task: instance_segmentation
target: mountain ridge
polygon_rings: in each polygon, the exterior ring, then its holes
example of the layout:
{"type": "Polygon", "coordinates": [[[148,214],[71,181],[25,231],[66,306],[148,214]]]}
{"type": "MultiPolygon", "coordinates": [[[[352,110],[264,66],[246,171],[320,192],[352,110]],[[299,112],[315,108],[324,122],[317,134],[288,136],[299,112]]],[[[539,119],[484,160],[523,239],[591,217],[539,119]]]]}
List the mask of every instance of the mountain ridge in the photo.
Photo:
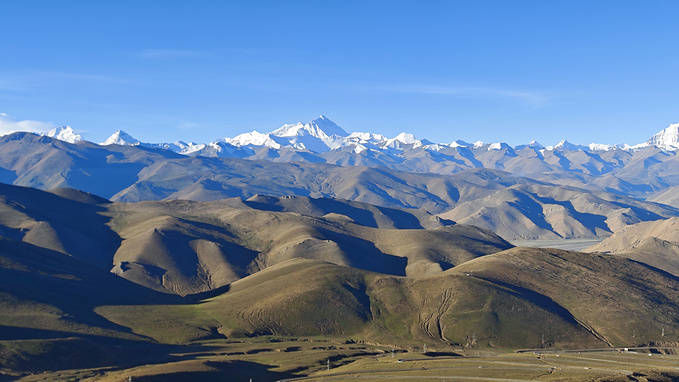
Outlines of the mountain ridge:
{"type": "MultiPolygon", "coordinates": [[[[550,151],[561,150],[603,151],[618,150],[632,151],[647,147],[656,147],[664,150],[673,151],[679,150],[679,124],[671,124],[644,142],[632,145],[624,144],[591,143],[587,144],[573,143],[563,140],[554,145],[543,146],[535,141],[529,143],[512,146],[502,142],[487,143],[479,141],[472,144],[459,140],[454,140],[449,143],[435,143],[426,139],[418,139],[412,134],[405,131],[390,139],[381,134],[369,132],[355,132],[349,133],[325,116],[321,116],[304,124],[300,122],[284,125],[268,133],[261,133],[256,130],[238,135],[233,138],[226,137],[207,143],[187,145],[176,145],[176,143],[154,143],[142,142],[121,130],[118,131],[105,140],[102,145],[110,144],[133,145],[138,144],[156,147],[165,147],[183,154],[189,154],[196,151],[196,147],[188,148],[188,146],[210,146],[221,142],[240,147],[247,146],[259,146],[277,149],[284,147],[321,153],[354,144],[369,144],[381,149],[394,148],[394,142],[423,147],[436,152],[443,147],[465,147],[476,148],[487,146],[489,150],[499,150],[504,145],[516,150],[528,147],[536,147],[550,151]],[[306,142],[301,138],[307,137],[306,142]],[[121,134],[126,138],[120,138],[121,134]],[[314,139],[310,143],[309,138],[314,139]]],[[[67,141],[72,143],[83,139],[78,134],[75,138],[68,137],[67,141]]],[[[66,126],[57,129],[70,128],[66,126]]]]}
{"type": "MultiPolygon", "coordinates": [[[[69,143],[28,133],[17,133],[0,138],[0,182],[42,189],[70,187],[120,202],[172,199],[208,201],[237,197],[244,200],[259,194],[279,197],[292,196],[344,199],[390,208],[423,208],[435,215],[456,209],[454,220],[493,230],[501,226],[511,228],[500,232],[509,240],[543,237],[579,238],[606,237],[626,225],[642,221],[679,216],[679,209],[672,206],[670,192],[679,180],[675,164],[679,157],[650,148],[640,150],[637,157],[626,154],[593,157],[581,152],[539,157],[533,147],[512,155],[480,148],[475,158],[472,151],[459,150],[460,157],[450,158],[450,167],[464,158],[470,164],[478,163],[478,167],[460,168],[454,171],[441,164],[437,174],[421,156],[409,157],[411,171],[396,170],[408,162],[384,166],[378,157],[355,155],[361,162],[344,162],[342,155],[335,158],[338,163],[327,163],[308,153],[282,149],[283,158],[250,158],[186,156],[156,147],[110,145],[101,146],[88,142],[69,143]],[[571,171],[539,173],[544,179],[483,167],[483,163],[497,163],[514,172],[526,172],[532,166],[534,175],[550,163],[568,161],[571,171]],[[644,201],[644,196],[660,191],[666,204],[644,201]],[[627,165],[607,175],[598,175],[616,160],[627,165]],[[592,175],[577,171],[588,169],[592,175]]],[[[268,151],[258,151],[263,157],[268,151]]]]}
{"type": "MultiPolygon", "coordinates": [[[[223,144],[227,144],[238,147],[268,147],[274,149],[285,147],[300,150],[309,150],[315,153],[321,153],[355,145],[360,152],[364,149],[401,149],[400,144],[411,145],[415,148],[423,147],[428,150],[438,151],[446,147],[466,147],[475,149],[486,146],[488,150],[500,150],[504,147],[519,150],[528,147],[551,151],[562,150],[589,151],[594,152],[616,150],[633,151],[648,147],[654,147],[669,151],[679,151],[679,123],[670,125],[657,133],[644,142],[632,145],[626,144],[617,144],[595,143],[585,144],[573,143],[563,140],[554,145],[543,146],[535,141],[529,143],[512,146],[502,142],[487,143],[480,141],[471,144],[461,140],[454,140],[449,143],[435,143],[426,139],[418,139],[411,133],[403,132],[392,138],[374,132],[355,132],[349,133],[325,116],[321,116],[305,124],[301,123],[286,124],[268,133],[261,133],[257,131],[242,133],[232,138],[226,137],[207,143],[193,143],[187,144],[181,141],[170,143],[166,142],[156,143],[142,142],[120,129],[107,138],[101,145],[117,144],[124,145],[141,145],[164,148],[187,155],[201,151],[208,147],[223,144]]],[[[45,135],[73,143],[83,140],[82,136],[74,133],[69,126],[61,126],[45,135]]]]}

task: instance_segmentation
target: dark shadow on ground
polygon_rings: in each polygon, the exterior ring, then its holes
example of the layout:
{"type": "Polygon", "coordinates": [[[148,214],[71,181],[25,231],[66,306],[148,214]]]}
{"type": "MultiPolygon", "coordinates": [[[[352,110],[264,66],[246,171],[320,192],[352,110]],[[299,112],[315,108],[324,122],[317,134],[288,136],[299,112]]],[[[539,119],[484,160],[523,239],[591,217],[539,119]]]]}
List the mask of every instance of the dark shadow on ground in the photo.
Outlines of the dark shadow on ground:
{"type": "Polygon", "coordinates": [[[182,372],[155,375],[141,376],[136,376],[132,379],[136,382],[165,382],[170,381],[175,382],[204,381],[202,382],[217,381],[247,381],[250,379],[257,382],[264,381],[276,381],[282,379],[296,377],[292,374],[276,372],[270,370],[273,366],[238,360],[230,362],[218,362],[208,361],[204,365],[214,368],[214,371],[182,372]]]}

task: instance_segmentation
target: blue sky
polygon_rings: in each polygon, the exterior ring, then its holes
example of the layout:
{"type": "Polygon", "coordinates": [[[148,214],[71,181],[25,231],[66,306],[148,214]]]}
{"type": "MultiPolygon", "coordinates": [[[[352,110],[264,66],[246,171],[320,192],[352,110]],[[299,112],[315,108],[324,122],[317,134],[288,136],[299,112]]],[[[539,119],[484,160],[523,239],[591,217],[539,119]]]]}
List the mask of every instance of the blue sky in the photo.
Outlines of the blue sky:
{"type": "Polygon", "coordinates": [[[639,143],[679,119],[679,30],[676,26],[679,2],[665,1],[387,1],[37,1],[6,0],[0,3],[0,114],[0,131],[18,128],[46,129],[55,125],[70,125],[91,141],[99,142],[120,128],[141,140],[153,142],[181,140],[204,142],[253,130],[268,132],[285,123],[306,122],[323,113],[348,131],[369,131],[394,136],[403,130],[440,143],[455,140],[522,143],[535,139],[546,145],[565,139],[577,143],[639,143]]]}

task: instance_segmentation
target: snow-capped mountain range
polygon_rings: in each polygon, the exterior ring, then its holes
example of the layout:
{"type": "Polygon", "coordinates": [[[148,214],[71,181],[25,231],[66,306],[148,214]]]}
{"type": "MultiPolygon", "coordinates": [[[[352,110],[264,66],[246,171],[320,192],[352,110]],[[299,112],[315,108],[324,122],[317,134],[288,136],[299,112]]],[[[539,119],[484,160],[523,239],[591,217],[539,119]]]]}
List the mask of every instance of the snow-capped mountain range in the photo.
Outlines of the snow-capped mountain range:
{"type": "MultiPolygon", "coordinates": [[[[142,142],[120,129],[104,141],[100,145],[138,145],[149,147],[166,149],[186,155],[227,156],[248,157],[253,148],[267,148],[278,150],[284,148],[315,153],[325,153],[331,151],[352,151],[357,154],[373,151],[390,153],[419,148],[429,151],[437,152],[447,148],[462,148],[496,150],[511,150],[515,151],[530,148],[537,152],[565,150],[574,151],[608,151],[617,149],[628,151],[633,151],[646,147],[655,147],[668,151],[679,151],[679,124],[673,124],[653,136],[645,142],[634,145],[614,145],[593,143],[588,145],[574,144],[564,140],[553,146],[543,146],[537,142],[512,147],[503,142],[487,143],[479,141],[473,143],[457,140],[450,143],[434,143],[425,139],[417,139],[414,135],[404,132],[391,139],[381,134],[365,132],[354,132],[350,134],[325,116],[321,116],[305,124],[301,123],[287,124],[269,133],[262,133],[255,131],[244,133],[232,138],[222,138],[209,143],[188,143],[181,141],[170,143],[150,143],[142,142]]],[[[82,136],[75,133],[69,125],[54,129],[45,135],[72,143],[83,140],[82,136]]]]}

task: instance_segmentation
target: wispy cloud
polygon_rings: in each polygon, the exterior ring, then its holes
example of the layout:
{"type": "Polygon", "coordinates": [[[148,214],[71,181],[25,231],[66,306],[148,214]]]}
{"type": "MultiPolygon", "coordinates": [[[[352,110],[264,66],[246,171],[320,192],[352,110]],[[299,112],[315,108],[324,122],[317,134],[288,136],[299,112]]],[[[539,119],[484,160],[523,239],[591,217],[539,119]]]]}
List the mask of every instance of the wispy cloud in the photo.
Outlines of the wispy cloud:
{"type": "Polygon", "coordinates": [[[129,81],[117,77],[102,75],[79,73],[35,71],[37,72],[30,72],[0,75],[0,91],[13,92],[28,92],[51,86],[61,86],[66,82],[112,83],[128,83],[129,81]]]}
{"type": "Polygon", "coordinates": [[[54,123],[31,120],[25,120],[17,121],[5,113],[0,113],[0,135],[5,135],[20,131],[24,131],[40,133],[46,133],[55,127],[54,123]]]}
{"type": "Polygon", "coordinates": [[[395,84],[397,85],[359,87],[362,90],[397,93],[425,95],[458,96],[465,96],[498,97],[516,99],[527,103],[534,107],[542,106],[549,98],[545,95],[535,92],[484,87],[450,86],[423,84],[395,84]]]}
{"type": "Polygon", "coordinates": [[[208,53],[203,51],[190,50],[172,49],[147,49],[139,53],[139,57],[147,59],[168,60],[203,57],[208,55],[208,53]]]}

